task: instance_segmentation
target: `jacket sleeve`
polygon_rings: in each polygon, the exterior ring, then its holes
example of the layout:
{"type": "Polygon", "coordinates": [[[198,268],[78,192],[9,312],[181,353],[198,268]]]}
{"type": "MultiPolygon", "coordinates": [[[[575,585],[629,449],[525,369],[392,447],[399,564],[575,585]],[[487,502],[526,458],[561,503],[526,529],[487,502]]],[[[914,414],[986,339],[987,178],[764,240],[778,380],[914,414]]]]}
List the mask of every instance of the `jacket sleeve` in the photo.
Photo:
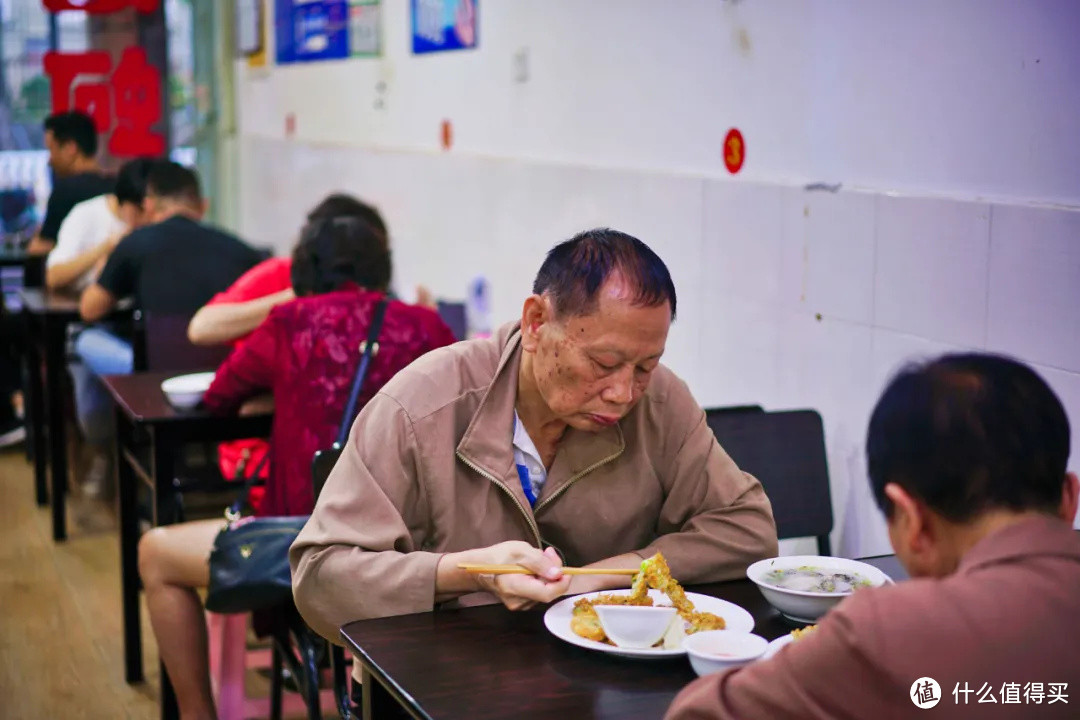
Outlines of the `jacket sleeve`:
{"type": "Polygon", "coordinates": [[[665,487],[665,497],[657,524],[657,539],[637,553],[647,558],[659,551],[663,553],[675,577],[684,583],[710,582],[743,577],[748,564],[778,554],[777,532],[770,503],[760,483],[752,476],[740,470],[720,446],[706,422],[704,412],[693,402],[696,417],[669,466],[657,468],[665,487]]]}
{"type": "Polygon", "coordinates": [[[317,501],[312,515],[290,549],[295,604],[308,624],[326,638],[339,643],[338,631],[343,624],[360,619],[428,611],[434,608],[436,567],[442,554],[423,551],[427,514],[420,456],[411,420],[395,400],[381,393],[370,400],[354,423],[347,443],[317,501]]]}
{"type": "Polygon", "coordinates": [[[282,361],[278,357],[279,350],[283,349],[279,339],[283,334],[277,316],[271,315],[243,342],[236,347],[217,370],[213,382],[203,398],[203,404],[211,412],[218,414],[228,414],[234,412],[248,399],[262,392],[273,390],[274,368],[282,361]]]}

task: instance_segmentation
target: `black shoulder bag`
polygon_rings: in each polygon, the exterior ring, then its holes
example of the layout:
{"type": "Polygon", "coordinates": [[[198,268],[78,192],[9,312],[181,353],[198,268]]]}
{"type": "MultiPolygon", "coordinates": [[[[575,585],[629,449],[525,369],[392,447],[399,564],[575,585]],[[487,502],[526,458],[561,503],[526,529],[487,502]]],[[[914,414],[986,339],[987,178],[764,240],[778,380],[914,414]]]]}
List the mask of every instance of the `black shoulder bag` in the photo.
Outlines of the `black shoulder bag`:
{"type": "MultiPolygon", "coordinates": [[[[240,492],[235,502],[226,511],[227,524],[216,536],[209,560],[210,576],[206,607],[210,611],[220,613],[248,612],[280,604],[292,598],[291,575],[288,557],[289,548],[307,520],[309,516],[271,517],[240,517],[262,468],[257,469],[240,492]]],[[[373,356],[378,352],[378,340],[388,303],[385,299],[376,306],[358,368],[352,384],[334,450],[339,452],[349,431],[360,393],[373,356]]],[[[316,454],[316,463],[325,451],[316,454]]],[[[319,487],[314,490],[318,497],[319,487]]]]}

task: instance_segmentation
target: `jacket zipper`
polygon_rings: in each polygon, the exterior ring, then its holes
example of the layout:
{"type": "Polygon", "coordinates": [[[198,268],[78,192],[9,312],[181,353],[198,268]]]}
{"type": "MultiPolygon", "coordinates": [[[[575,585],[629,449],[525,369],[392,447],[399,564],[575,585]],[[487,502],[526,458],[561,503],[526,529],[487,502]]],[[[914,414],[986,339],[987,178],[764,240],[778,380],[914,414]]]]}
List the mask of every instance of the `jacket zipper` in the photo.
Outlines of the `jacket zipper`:
{"type": "Polygon", "coordinates": [[[485,471],[464,456],[463,456],[459,450],[456,454],[458,458],[473,470],[490,481],[505,492],[513,502],[527,521],[534,534],[538,548],[543,548],[543,543],[542,538],[537,524],[531,514],[526,511],[524,507],[511,490],[507,487],[493,475],[485,471]]]}
{"type": "Polygon", "coordinates": [[[551,496],[540,502],[534,508],[534,512],[537,512],[550,503],[559,497],[580,479],[589,473],[619,457],[622,453],[622,448],[620,450],[609,456],[597,462],[573,476],[551,496]]]}

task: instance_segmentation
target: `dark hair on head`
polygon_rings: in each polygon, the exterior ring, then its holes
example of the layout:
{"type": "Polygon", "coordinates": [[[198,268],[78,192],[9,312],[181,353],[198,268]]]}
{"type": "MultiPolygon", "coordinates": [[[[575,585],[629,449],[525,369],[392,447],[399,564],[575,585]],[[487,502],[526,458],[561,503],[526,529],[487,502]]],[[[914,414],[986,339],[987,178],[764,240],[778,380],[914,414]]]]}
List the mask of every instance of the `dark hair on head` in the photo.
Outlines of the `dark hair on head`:
{"type": "Polygon", "coordinates": [[[633,294],[632,300],[635,304],[648,307],[669,303],[672,320],[676,314],[676,291],[666,265],[645,243],[627,234],[607,228],[599,228],[580,233],[572,238],[557,245],[549,252],[534,281],[533,294],[550,294],[558,317],[586,315],[596,310],[598,291],[615,271],[628,283],[633,294]]]}
{"type": "Polygon", "coordinates": [[[878,505],[890,518],[894,508],[883,492],[887,483],[896,483],[948,520],[963,523],[990,509],[1056,511],[1061,502],[1070,444],[1069,422],[1060,400],[1038,374],[1022,363],[1002,356],[973,353],[946,355],[930,362],[905,366],[890,383],[873,411],[869,426],[866,450],[871,485],[878,505]]]}
{"type": "Polygon", "coordinates": [[[392,270],[390,254],[384,234],[367,221],[355,216],[318,217],[306,224],[292,256],[291,281],[295,293],[299,296],[323,294],[339,289],[350,282],[366,289],[385,292],[389,284],[392,270]]]}
{"type": "Polygon", "coordinates": [[[128,203],[141,206],[146,194],[147,179],[150,172],[157,160],[147,157],[141,157],[129,161],[123,164],[117,174],[114,194],[119,204],[128,203]]]}
{"type": "Polygon", "coordinates": [[[92,118],[83,112],[77,111],[68,111],[49,115],[44,121],[43,126],[45,131],[51,132],[56,142],[63,144],[74,142],[82,155],[91,158],[96,157],[98,146],[98,134],[92,118]]]}
{"type": "Polygon", "coordinates": [[[170,160],[155,160],[149,170],[146,183],[146,194],[194,206],[200,205],[202,201],[199,179],[195,171],[170,160]]]}
{"type": "Polygon", "coordinates": [[[325,217],[352,216],[361,218],[366,221],[385,236],[388,236],[388,231],[384,221],[378,209],[350,195],[342,193],[332,193],[325,198],[308,213],[307,218],[308,222],[325,217]]]}

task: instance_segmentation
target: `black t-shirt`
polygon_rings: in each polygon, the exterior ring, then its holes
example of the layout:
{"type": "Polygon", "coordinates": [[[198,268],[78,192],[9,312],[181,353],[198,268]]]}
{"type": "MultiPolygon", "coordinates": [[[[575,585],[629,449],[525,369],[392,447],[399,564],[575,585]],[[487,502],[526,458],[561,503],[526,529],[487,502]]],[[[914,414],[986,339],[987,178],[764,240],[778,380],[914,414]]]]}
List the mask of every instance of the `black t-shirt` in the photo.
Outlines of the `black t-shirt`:
{"type": "Polygon", "coordinates": [[[88,172],[62,178],[56,180],[46,206],[46,214],[38,235],[43,239],[55,242],[62,222],[76,204],[100,195],[114,192],[116,177],[92,172],[88,172]]]}
{"type": "Polygon", "coordinates": [[[216,294],[226,289],[241,275],[262,259],[258,253],[233,235],[183,216],[175,216],[162,222],[137,229],[122,240],[110,255],[97,282],[118,300],[133,295],[136,307],[148,312],[174,314],[193,314],[216,294]]]}

